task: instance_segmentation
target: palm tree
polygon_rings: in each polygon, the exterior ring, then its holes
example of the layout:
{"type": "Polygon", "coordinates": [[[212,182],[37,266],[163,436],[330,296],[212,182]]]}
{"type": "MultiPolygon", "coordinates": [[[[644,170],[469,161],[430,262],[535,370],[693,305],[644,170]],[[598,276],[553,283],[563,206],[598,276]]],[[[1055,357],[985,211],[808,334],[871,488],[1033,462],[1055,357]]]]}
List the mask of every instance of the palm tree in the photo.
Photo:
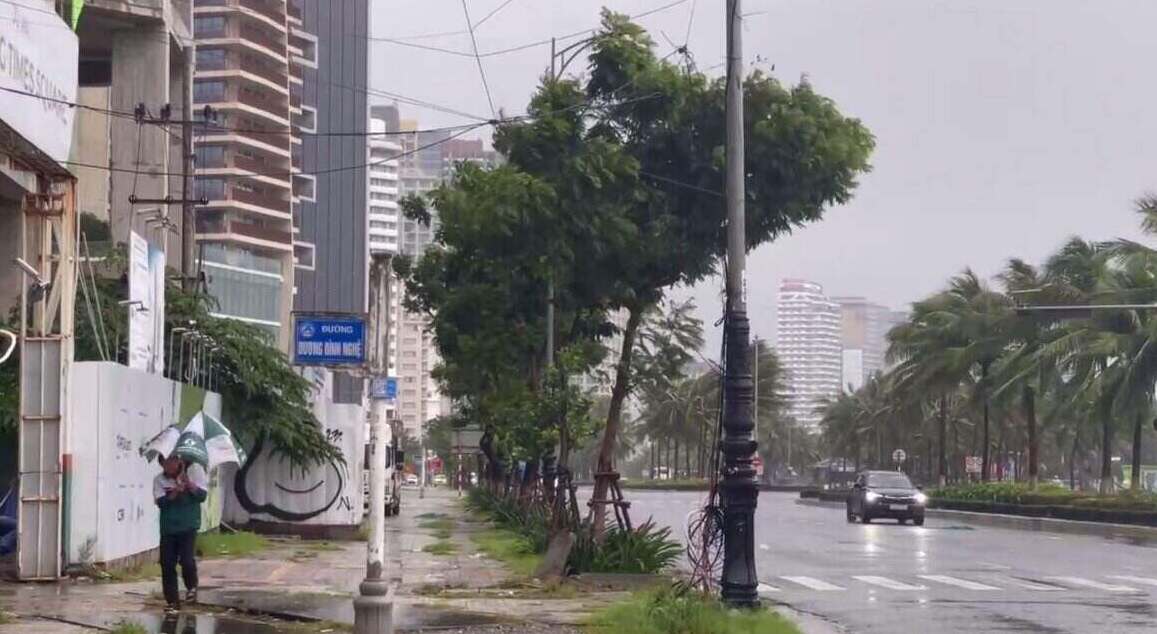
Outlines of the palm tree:
{"type": "Polygon", "coordinates": [[[946,432],[950,393],[974,372],[978,374],[976,384],[977,396],[983,407],[984,430],[983,447],[983,478],[988,474],[990,440],[989,403],[991,396],[990,374],[993,366],[1008,348],[1008,325],[1012,304],[1006,295],[993,291],[970,270],[966,269],[963,273],[951,279],[947,289],[913,305],[912,319],[889,332],[889,358],[900,362],[894,372],[898,386],[921,399],[929,392],[939,395],[938,460],[940,485],[947,480],[946,449],[946,432]]]}
{"type": "MultiPolygon", "coordinates": [[[[1037,363],[1051,365],[1071,378],[1065,383],[1074,387],[1070,393],[1073,399],[1081,398],[1090,404],[1088,412],[1101,422],[1101,493],[1110,493],[1113,488],[1111,460],[1113,447],[1113,418],[1117,410],[1115,405],[1125,372],[1120,343],[1116,338],[1127,325],[1128,317],[1121,311],[1095,311],[1089,318],[1065,323],[1058,334],[1040,348],[1037,363]]],[[[1113,268],[1114,252],[1113,245],[1072,238],[1045,263],[1045,279],[1052,292],[1065,303],[1084,305],[1103,303],[1119,294],[1113,268]]]]}

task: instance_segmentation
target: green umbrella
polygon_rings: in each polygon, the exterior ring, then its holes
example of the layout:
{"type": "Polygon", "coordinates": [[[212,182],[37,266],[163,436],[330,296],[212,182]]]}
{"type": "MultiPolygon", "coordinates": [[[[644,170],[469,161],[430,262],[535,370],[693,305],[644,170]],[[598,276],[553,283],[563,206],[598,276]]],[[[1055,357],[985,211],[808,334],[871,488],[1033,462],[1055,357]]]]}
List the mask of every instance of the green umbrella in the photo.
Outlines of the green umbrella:
{"type": "Polygon", "coordinates": [[[245,459],[244,451],[235,441],[230,431],[219,421],[204,412],[200,412],[184,426],[170,426],[142,446],[140,453],[150,460],[175,454],[183,459],[201,465],[208,470],[221,464],[230,463],[242,464],[245,459]]]}

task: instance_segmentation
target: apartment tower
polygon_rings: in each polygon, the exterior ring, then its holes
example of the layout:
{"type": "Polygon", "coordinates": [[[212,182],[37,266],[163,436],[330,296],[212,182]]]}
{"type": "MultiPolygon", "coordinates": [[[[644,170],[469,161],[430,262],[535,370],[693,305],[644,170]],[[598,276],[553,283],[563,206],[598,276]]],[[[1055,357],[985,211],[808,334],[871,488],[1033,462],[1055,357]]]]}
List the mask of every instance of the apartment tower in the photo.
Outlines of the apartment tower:
{"type": "Polygon", "coordinates": [[[784,279],[778,291],[778,302],[776,350],[786,372],[786,395],[788,399],[790,416],[802,424],[814,428],[822,417],[817,410],[825,401],[838,395],[842,388],[841,306],[824,295],[822,285],[798,279],[784,279]]]}

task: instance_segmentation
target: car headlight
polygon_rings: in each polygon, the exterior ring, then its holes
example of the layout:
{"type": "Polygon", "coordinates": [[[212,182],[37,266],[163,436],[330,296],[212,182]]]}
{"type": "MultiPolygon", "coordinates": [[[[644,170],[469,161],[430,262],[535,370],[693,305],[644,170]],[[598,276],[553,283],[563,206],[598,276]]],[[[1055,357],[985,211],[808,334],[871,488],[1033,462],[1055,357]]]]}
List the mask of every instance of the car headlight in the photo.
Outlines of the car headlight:
{"type": "Polygon", "coordinates": [[[869,491],[865,495],[865,500],[869,502],[875,502],[881,497],[879,493],[869,491]]]}
{"type": "Polygon", "coordinates": [[[922,493],[917,493],[915,496],[915,501],[919,504],[925,504],[927,501],[927,496],[922,493]]]}

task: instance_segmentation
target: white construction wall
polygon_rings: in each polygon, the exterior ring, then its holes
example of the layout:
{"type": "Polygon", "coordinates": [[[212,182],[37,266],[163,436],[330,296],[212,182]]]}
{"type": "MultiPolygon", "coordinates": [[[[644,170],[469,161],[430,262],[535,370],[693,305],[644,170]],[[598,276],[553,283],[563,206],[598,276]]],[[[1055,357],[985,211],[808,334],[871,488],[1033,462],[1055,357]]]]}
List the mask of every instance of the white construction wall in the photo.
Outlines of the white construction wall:
{"type": "MultiPolygon", "coordinates": [[[[156,462],[147,462],[139,453],[139,447],[167,426],[185,422],[200,409],[221,420],[221,399],[219,395],[202,391],[147,372],[108,362],[79,362],[72,365],[71,398],[72,412],[70,446],[67,450],[72,457],[66,528],[68,563],[100,563],[118,560],[156,548],[159,543],[159,512],[152,497],[152,481],[161,468],[156,462]]],[[[214,529],[220,521],[222,496],[216,484],[219,478],[213,473],[209,496],[203,508],[202,530],[214,529]]]]}
{"type": "Polygon", "coordinates": [[[362,477],[365,439],[365,405],[339,404],[332,401],[333,374],[326,370],[306,369],[306,375],[315,385],[313,409],[328,440],[340,450],[346,463],[337,462],[305,468],[292,466],[289,461],[271,453],[269,447],[263,447],[260,452],[254,452],[248,465],[235,473],[231,470],[223,474],[225,493],[224,519],[227,523],[242,525],[252,520],[275,523],[295,523],[326,526],[359,526],[364,516],[362,477]]]}

